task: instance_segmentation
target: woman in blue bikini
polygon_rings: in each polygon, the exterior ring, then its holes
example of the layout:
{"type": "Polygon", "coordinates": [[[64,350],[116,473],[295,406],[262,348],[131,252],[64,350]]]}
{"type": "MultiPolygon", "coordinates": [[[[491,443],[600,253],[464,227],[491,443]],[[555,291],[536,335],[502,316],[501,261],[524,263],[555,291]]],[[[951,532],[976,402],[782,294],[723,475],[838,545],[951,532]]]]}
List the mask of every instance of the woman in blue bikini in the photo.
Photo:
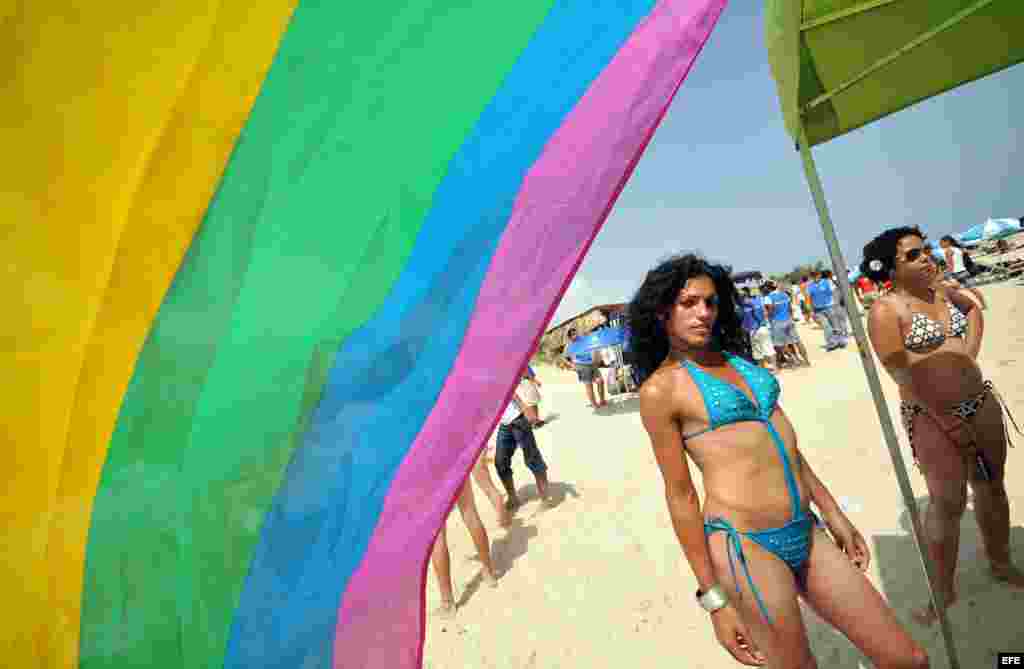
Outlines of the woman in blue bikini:
{"type": "Polygon", "coordinates": [[[648,273],[628,309],[633,346],[643,382],[640,391],[641,415],[665,482],[665,496],[676,534],[698,582],[697,602],[710,613],[717,639],[739,662],[747,665],[799,669],[815,668],[798,602],[798,596],[847,637],[880,668],[927,668],[927,654],[914,642],[864,574],[870,557],[865,541],[800,454],[792,425],[778,404],[779,385],[773,375],[751,363],[749,346],[736,311],[738,296],[727,269],[691,254],[667,260],[648,273]],[[701,471],[706,495],[702,509],[683,453],[687,454],[701,471]],[[813,501],[832,538],[809,508],[813,501]]]}

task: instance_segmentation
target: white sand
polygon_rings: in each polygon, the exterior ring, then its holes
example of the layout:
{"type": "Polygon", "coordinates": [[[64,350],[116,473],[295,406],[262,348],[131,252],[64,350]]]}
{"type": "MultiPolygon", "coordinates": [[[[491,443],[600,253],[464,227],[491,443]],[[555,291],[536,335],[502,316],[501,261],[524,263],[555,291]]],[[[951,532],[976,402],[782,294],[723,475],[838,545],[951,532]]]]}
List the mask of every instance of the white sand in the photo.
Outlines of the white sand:
{"type": "MultiPolygon", "coordinates": [[[[428,614],[425,666],[440,669],[469,667],[702,668],[738,666],[715,641],[708,617],[694,602],[695,581],[671,529],[660,478],[634,398],[618,404],[614,415],[596,415],[585,406],[584,392],[572,373],[542,368],[542,416],[556,418],[536,433],[559,502],[553,509],[541,510],[531,475],[517,454],[514,463],[518,487],[526,502],[508,531],[497,528],[493,511],[478,488],[476,502],[490,534],[500,581],[498,589],[480,588],[479,563],[457,511],[448,519],[453,581],[460,606],[454,622],[430,615],[440,602],[432,571],[427,582],[428,614]]],[[[803,324],[800,331],[815,364],[812,369],[783,372],[781,402],[796,427],[802,451],[872,546],[870,577],[932,657],[932,668],[947,667],[937,627],[923,628],[909,621],[909,609],[927,600],[926,583],[855,345],[827,355],[822,349],[822,331],[803,324]]],[[[992,667],[997,650],[1024,650],[1024,592],[1009,591],[989,580],[973,513],[964,517],[959,571],[961,600],[950,612],[963,668],[992,667]]],[[[1024,300],[1020,288],[1005,284],[983,288],[989,304],[981,363],[1018,418],[1024,420],[1024,300]]],[[[822,669],[851,669],[870,665],[850,643],[806,612],[812,647],[822,669]]],[[[1018,565],[1024,563],[1024,440],[1017,437],[1018,447],[1010,450],[1007,480],[1011,501],[1011,540],[1018,565]]],[[[918,500],[926,495],[923,477],[914,469],[899,421],[895,388],[882,371],[884,390],[918,500]]]]}

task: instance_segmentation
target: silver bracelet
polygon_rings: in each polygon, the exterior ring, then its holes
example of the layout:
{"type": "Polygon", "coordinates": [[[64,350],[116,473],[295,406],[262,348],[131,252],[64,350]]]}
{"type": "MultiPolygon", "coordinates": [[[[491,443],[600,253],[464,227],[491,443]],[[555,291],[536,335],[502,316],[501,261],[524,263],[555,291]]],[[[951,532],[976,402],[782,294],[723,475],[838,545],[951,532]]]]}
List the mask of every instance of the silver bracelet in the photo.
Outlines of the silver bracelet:
{"type": "Polygon", "coordinates": [[[710,613],[713,613],[725,607],[729,602],[728,596],[724,588],[720,584],[715,584],[709,588],[706,592],[697,591],[697,598],[700,606],[710,613]]]}

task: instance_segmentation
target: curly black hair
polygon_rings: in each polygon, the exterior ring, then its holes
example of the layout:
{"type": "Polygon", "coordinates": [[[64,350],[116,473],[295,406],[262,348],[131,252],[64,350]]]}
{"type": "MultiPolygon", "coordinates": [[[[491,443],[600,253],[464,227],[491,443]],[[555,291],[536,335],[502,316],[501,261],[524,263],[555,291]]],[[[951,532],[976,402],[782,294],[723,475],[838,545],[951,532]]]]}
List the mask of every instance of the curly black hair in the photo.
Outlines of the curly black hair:
{"type": "Polygon", "coordinates": [[[631,348],[633,352],[639,382],[643,383],[660,365],[669,353],[670,343],[664,327],[658,316],[674,304],[680,291],[689,279],[701,276],[708,276],[714,284],[719,303],[718,316],[712,328],[713,343],[720,349],[748,359],[752,359],[750,340],[741,327],[740,297],[731,278],[731,267],[711,263],[697,254],[684,254],[670,257],[648,272],[642,284],[630,302],[627,309],[631,348]]]}
{"type": "Polygon", "coordinates": [[[889,279],[895,266],[898,242],[906,236],[915,236],[923,241],[928,237],[916,226],[905,226],[890,229],[885,231],[866,244],[863,249],[863,259],[860,265],[860,271],[871,280],[880,283],[889,279]],[[876,259],[880,264],[877,269],[872,269],[871,265],[876,259]]]}

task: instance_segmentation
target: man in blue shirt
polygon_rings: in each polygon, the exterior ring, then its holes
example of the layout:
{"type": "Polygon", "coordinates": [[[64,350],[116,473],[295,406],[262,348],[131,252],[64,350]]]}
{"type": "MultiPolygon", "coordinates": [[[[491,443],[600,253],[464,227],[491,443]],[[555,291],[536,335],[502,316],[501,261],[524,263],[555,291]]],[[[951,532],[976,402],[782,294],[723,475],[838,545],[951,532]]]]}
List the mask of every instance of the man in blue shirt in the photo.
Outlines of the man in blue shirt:
{"type": "Polygon", "coordinates": [[[825,347],[827,351],[847,347],[847,336],[842,322],[836,312],[838,306],[835,299],[832,282],[822,276],[820,272],[812,272],[812,279],[807,288],[807,292],[811,299],[815,319],[823,329],[825,336],[825,347]]]}
{"type": "Polygon", "coordinates": [[[843,338],[844,342],[848,341],[850,334],[850,327],[844,301],[838,283],[831,270],[826,270],[822,272],[823,277],[829,282],[833,290],[834,300],[834,310],[833,312],[837,319],[838,329],[843,338]]]}
{"type": "Polygon", "coordinates": [[[753,356],[757,362],[768,369],[772,369],[775,365],[775,351],[772,345],[771,333],[767,323],[762,300],[753,296],[750,288],[744,288],[740,306],[742,313],[742,326],[750,339],[753,356]]]}
{"type": "Polygon", "coordinates": [[[769,282],[764,286],[768,293],[764,300],[765,307],[771,320],[771,331],[772,341],[775,346],[780,366],[782,361],[787,354],[800,365],[811,366],[807,352],[797,332],[792,313],[791,298],[788,292],[778,288],[774,282],[769,282]]]}
{"type": "Polygon", "coordinates": [[[568,341],[565,348],[566,352],[564,356],[573,366],[581,383],[585,386],[585,390],[591,407],[596,409],[606,405],[604,381],[601,372],[596,368],[593,351],[587,350],[581,351],[571,354],[567,352],[569,348],[577,338],[576,329],[572,327],[567,334],[568,341]],[[595,399],[594,385],[598,386],[595,399]]]}

